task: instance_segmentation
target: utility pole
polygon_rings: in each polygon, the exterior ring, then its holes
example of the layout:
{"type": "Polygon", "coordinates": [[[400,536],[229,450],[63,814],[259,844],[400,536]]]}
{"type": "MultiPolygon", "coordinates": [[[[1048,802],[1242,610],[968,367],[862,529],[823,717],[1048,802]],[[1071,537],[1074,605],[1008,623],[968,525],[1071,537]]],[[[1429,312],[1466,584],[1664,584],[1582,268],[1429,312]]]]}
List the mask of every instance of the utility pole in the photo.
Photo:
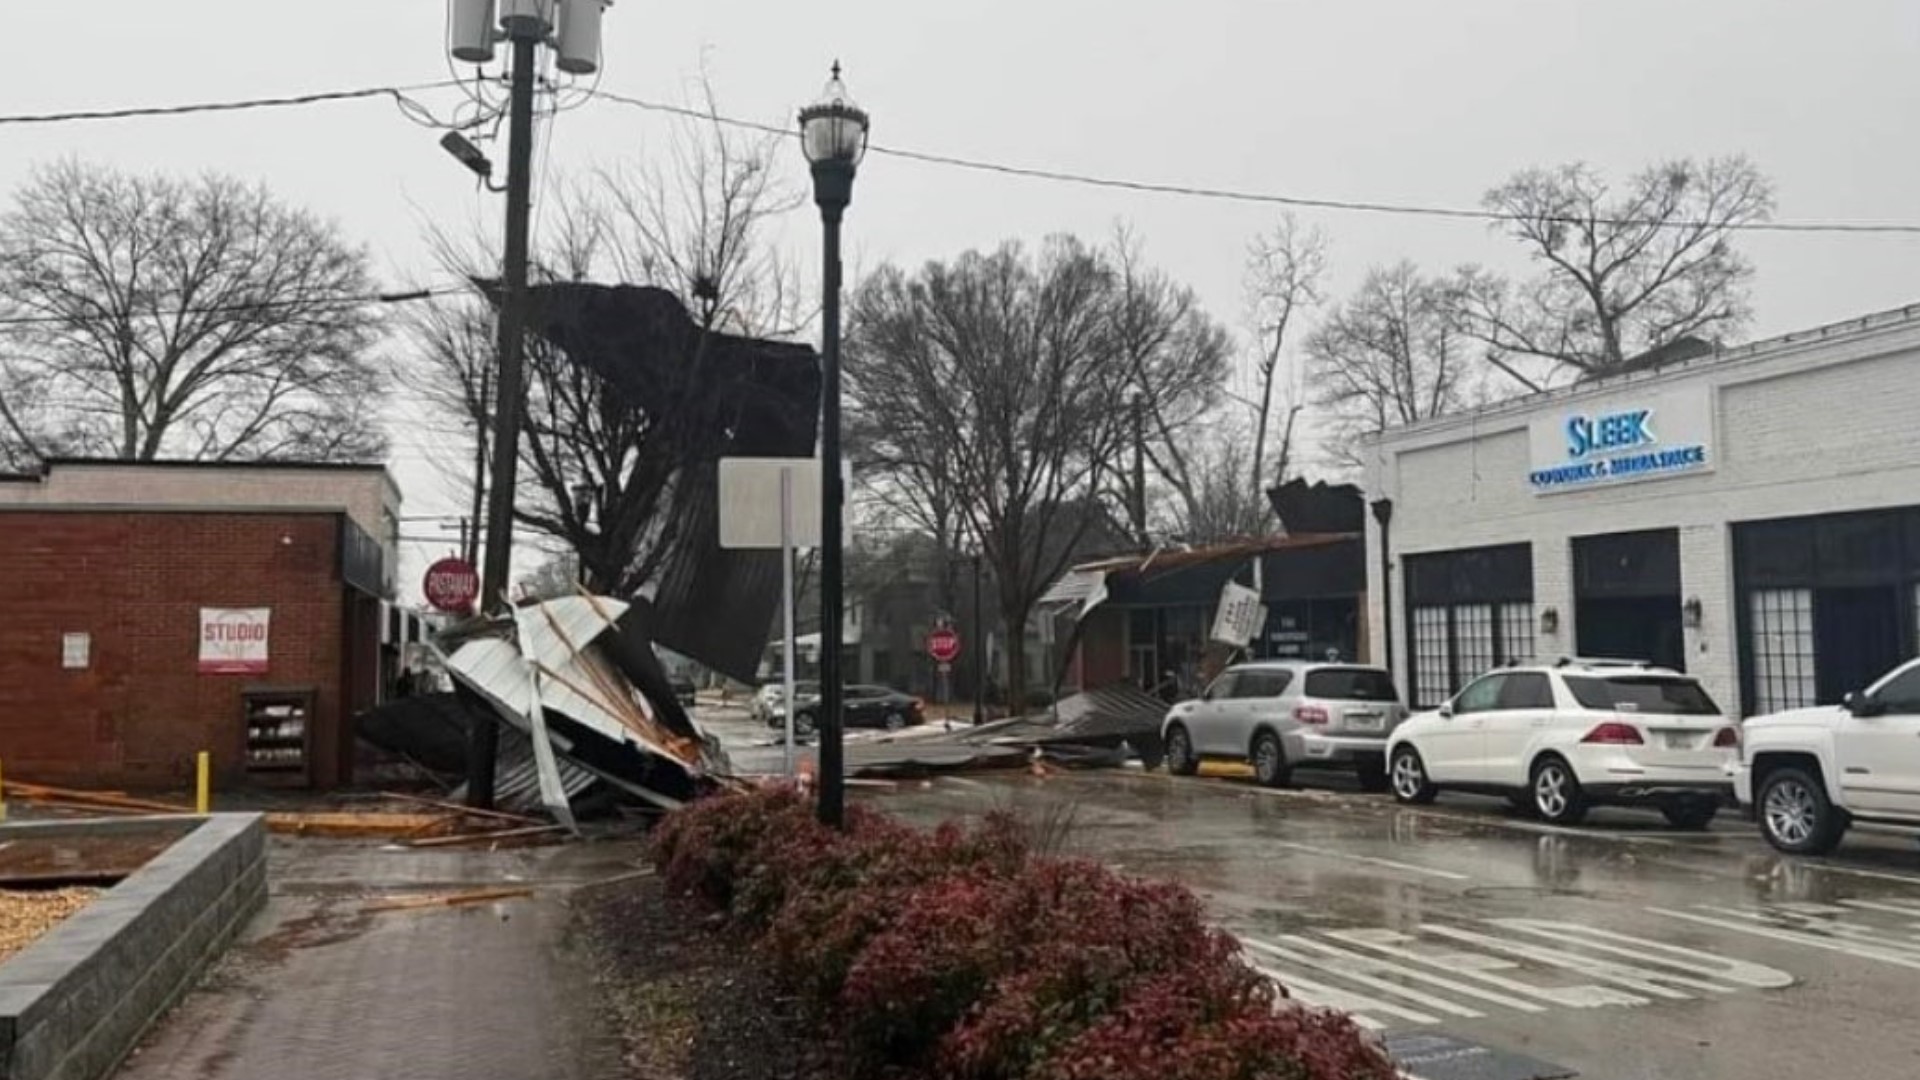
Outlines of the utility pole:
{"type": "Polygon", "coordinates": [[[1130,396],[1132,433],[1134,455],[1130,513],[1135,534],[1134,540],[1144,548],[1149,545],[1147,521],[1144,415],[1145,404],[1142,392],[1137,387],[1130,396]]]}
{"type": "MultiPolygon", "coordinates": [[[[538,21],[521,18],[506,20],[512,55],[505,248],[498,342],[499,373],[491,476],[487,507],[482,609],[493,615],[511,610],[508,590],[524,379],[522,356],[525,321],[531,196],[531,170],[535,51],[544,33],[538,21]]],[[[468,804],[479,809],[493,806],[499,728],[491,722],[472,725],[468,786],[468,804]]]]}
{"type": "Polygon", "coordinates": [[[479,376],[479,399],[475,422],[475,455],[473,477],[473,490],[469,517],[463,520],[462,556],[470,566],[477,566],[479,554],[479,532],[485,505],[488,439],[486,429],[486,419],[491,413],[493,369],[491,365],[482,364],[479,376]]]}
{"type": "MultiPolygon", "coordinates": [[[[553,47],[558,69],[575,75],[596,72],[600,66],[601,21],[610,0],[450,0],[448,45],[454,59],[472,63],[489,63],[499,40],[509,43],[511,67],[507,116],[509,127],[506,223],[498,324],[498,376],[496,385],[490,485],[487,496],[481,610],[495,615],[510,611],[509,584],[518,451],[525,391],[522,360],[527,308],[536,52],[543,45],[553,47]]],[[[483,721],[473,724],[469,755],[468,803],[476,808],[493,806],[498,735],[495,723],[483,721]]],[[[447,132],[440,144],[491,187],[491,163],[459,132],[447,132]]],[[[478,462],[486,461],[485,436],[479,433],[478,462]]]]}
{"type": "Polygon", "coordinates": [[[982,600],[982,567],[983,551],[977,549],[973,555],[973,621],[972,634],[974,642],[973,651],[973,725],[978,726],[984,723],[985,676],[987,661],[987,632],[983,621],[982,600]]]}

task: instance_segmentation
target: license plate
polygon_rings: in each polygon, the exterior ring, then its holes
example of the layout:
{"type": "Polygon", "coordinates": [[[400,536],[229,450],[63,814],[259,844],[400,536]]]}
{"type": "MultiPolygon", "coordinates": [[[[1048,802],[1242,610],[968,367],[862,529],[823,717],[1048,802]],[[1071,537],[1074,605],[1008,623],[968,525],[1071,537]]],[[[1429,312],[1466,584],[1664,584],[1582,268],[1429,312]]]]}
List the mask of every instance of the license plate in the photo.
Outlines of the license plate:
{"type": "Polygon", "coordinates": [[[1698,736],[1692,732],[1667,732],[1665,736],[1665,746],[1670,749],[1693,749],[1698,736]]]}
{"type": "Polygon", "coordinates": [[[1348,713],[1345,718],[1346,725],[1351,729],[1377,731],[1383,727],[1384,718],[1376,714],[1358,714],[1348,713]]]}

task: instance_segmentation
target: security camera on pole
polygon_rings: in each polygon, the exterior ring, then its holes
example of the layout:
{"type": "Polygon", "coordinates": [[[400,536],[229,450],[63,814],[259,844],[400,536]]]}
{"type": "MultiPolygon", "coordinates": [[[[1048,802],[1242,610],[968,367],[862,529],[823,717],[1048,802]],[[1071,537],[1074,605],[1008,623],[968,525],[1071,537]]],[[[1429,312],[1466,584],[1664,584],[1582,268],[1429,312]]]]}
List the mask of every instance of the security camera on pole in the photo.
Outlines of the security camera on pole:
{"type": "MultiPolygon", "coordinates": [[[[498,41],[511,45],[507,206],[498,331],[498,389],[482,580],[481,609],[492,613],[507,607],[518,446],[525,389],[522,356],[528,271],[536,49],[543,44],[556,51],[555,67],[571,74],[593,73],[600,66],[601,20],[611,0],[453,0],[450,10],[449,49],[454,59],[474,63],[491,62],[498,41]]],[[[492,723],[474,724],[469,763],[468,802],[477,808],[492,807],[498,731],[492,723]]],[[[477,175],[491,177],[491,164],[465,139],[442,144],[477,175]]]]}

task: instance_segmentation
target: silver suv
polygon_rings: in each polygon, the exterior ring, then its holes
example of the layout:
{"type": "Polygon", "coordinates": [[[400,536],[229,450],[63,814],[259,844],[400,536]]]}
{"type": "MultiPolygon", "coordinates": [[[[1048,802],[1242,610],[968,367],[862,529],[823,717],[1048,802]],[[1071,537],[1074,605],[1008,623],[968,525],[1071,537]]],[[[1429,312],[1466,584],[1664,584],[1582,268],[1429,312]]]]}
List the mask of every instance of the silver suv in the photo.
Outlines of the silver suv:
{"type": "Polygon", "coordinates": [[[1175,705],[1162,723],[1168,766],[1175,775],[1192,775],[1203,759],[1228,759],[1251,762],[1257,782],[1270,787],[1286,786],[1296,765],[1334,765],[1356,768],[1365,790],[1386,790],[1385,749],[1388,737],[1407,715],[1387,670],[1369,666],[1291,661],[1264,661],[1232,666],[1215,679],[1200,699],[1175,705]]]}

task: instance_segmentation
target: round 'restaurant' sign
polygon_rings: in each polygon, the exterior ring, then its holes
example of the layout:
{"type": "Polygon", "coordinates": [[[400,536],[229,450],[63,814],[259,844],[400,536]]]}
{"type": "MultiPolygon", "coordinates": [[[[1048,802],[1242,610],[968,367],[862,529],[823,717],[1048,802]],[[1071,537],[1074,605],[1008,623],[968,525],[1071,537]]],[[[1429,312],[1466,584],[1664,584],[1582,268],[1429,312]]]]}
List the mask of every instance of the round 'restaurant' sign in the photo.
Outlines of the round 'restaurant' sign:
{"type": "Polygon", "coordinates": [[[423,592],[428,603],[437,610],[452,613],[470,612],[478,595],[479,585],[478,574],[472,565],[462,559],[449,557],[437,561],[427,569],[423,584],[423,592]]]}

